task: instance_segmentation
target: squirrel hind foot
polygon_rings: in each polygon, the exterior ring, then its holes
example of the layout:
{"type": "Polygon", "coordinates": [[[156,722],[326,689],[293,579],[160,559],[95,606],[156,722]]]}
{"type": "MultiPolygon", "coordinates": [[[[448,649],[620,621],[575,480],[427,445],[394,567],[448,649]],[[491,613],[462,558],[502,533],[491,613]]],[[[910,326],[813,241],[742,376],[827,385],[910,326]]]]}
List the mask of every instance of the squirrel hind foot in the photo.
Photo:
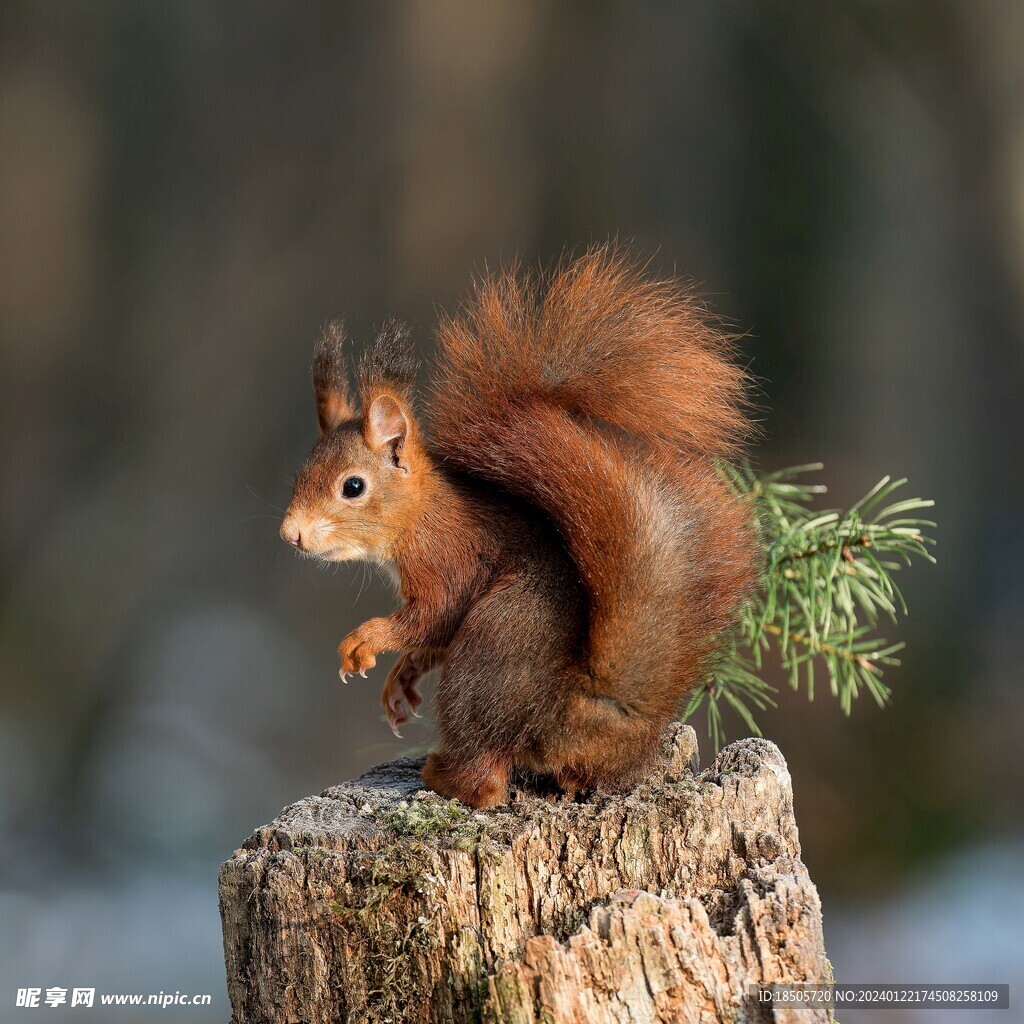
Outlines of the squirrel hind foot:
{"type": "Polygon", "coordinates": [[[582,802],[594,792],[597,786],[592,773],[581,769],[570,767],[564,767],[554,770],[553,777],[556,785],[563,798],[572,802],[582,802]]]}
{"type": "Polygon", "coordinates": [[[503,805],[508,802],[509,761],[497,754],[481,754],[469,760],[460,762],[450,754],[443,752],[434,752],[428,757],[422,771],[422,776],[428,788],[444,796],[456,799],[465,804],[480,809],[503,805]]]}

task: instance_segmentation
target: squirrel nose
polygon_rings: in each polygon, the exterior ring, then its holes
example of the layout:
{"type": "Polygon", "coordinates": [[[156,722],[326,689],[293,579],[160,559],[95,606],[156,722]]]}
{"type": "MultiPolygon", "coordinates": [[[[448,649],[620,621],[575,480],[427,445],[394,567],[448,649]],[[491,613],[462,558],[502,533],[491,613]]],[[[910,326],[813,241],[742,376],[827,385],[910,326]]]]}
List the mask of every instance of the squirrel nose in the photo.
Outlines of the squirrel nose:
{"type": "Polygon", "coordinates": [[[281,538],[294,547],[300,549],[303,547],[302,542],[301,529],[297,526],[284,522],[281,527],[280,532],[281,538]]]}

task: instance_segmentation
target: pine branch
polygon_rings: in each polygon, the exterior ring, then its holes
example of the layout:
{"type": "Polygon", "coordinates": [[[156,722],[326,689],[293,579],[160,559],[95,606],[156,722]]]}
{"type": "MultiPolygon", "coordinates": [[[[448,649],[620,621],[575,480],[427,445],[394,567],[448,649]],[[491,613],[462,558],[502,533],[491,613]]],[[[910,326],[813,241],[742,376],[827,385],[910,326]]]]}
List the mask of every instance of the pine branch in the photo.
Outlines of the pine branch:
{"type": "Polygon", "coordinates": [[[724,739],[721,701],[727,703],[753,733],[761,735],[753,713],[774,705],[774,688],[759,677],[765,655],[772,654],[779,660],[794,690],[804,689],[813,701],[816,672],[824,674],[845,715],[850,713],[853,701],[864,689],[883,707],[891,693],[881,678],[884,667],[898,665],[893,655],[903,647],[872,635],[881,617],[896,621],[907,609],[893,574],[917,557],[935,562],[928,548],[935,543],[928,533],[936,524],[915,515],[934,503],[914,497],[883,504],[906,481],[884,478],[850,509],[817,512],[810,506],[825,487],[803,483],[802,474],[823,468],[819,463],[758,475],[747,464],[722,468],[737,493],[756,504],[765,550],[765,569],[761,594],[744,609],[726,659],[693,693],[684,717],[688,718],[706,704],[709,733],[717,749],[724,739]]]}

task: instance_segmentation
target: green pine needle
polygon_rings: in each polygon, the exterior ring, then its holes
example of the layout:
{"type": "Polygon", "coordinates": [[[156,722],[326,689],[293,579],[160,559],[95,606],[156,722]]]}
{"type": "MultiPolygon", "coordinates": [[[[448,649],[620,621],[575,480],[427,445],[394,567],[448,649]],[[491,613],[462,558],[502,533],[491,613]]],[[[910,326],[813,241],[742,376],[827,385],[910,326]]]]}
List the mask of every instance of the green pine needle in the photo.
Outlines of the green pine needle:
{"type": "Polygon", "coordinates": [[[915,514],[934,505],[932,501],[913,498],[885,503],[907,481],[884,478],[848,510],[813,510],[812,503],[827,488],[803,482],[802,475],[823,468],[819,463],[757,475],[747,463],[721,469],[737,493],[756,504],[765,550],[765,568],[761,593],[745,607],[723,663],[691,694],[684,721],[706,705],[709,736],[718,750],[725,738],[721,704],[725,702],[754,734],[761,735],[754,713],[775,706],[773,687],[758,676],[765,654],[774,651],[794,691],[803,689],[813,701],[816,677],[824,678],[843,712],[850,715],[853,700],[865,691],[881,708],[891,692],[882,680],[883,668],[900,664],[894,656],[902,647],[874,635],[880,618],[895,622],[908,610],[892,575],[918,557],[935,562],[929,550],[935,541],[927,534],[936,524],[915,514]]]}

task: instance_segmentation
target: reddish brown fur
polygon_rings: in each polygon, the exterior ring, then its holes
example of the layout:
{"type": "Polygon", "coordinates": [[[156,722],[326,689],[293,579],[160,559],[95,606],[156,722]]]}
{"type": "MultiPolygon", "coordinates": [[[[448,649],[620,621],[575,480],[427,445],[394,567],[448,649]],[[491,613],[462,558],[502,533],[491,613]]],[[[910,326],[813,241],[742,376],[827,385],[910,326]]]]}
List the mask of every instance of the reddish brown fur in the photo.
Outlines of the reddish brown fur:
{"type": "MultiPolygon", "coordinates": [[[[362,366],[362,417],[330,424],[300,475],[282,534],[312,553],[332,558],[350,551],[395,563],[405,604],[393,616],[367,622],[341,643],[342,673],[367,670],[382,649],[421,652],[392,671],[382,697],[394,728],[418,700],[417,673],[442,664],[435,705],[441,744],[423,771],[428,786],[477,806],[500,803],[514,768],[550,774],[566,789],[627,786],[646,771],[664,728],[711,662],[721,635],[756,582],[757,550],[748,509],[736,500],[716,473],[713,460],[735,454],[746,428],[743,372],[731,361],[730,340],[713,327],[698,302],[671,282],[650,281],[613,251],[596,249],[543,279],[525,279],[513,271],[482,283],[462,315],[441,323],[439,364],[432,383],[430,441],[422,440],[410,406],[410,366],[397,329],[390,327],[362,366]],[[342,478],[356,470],[367,480],[367,493],[353,505],[338,496],[342,478]],[[371,425],[387,423],[386,440],[371,425]]],[[[330,365],[319,351],[318,409],[346,408],[347,395],[335,369],[340,363],[340,336],[330,365]]]]}

